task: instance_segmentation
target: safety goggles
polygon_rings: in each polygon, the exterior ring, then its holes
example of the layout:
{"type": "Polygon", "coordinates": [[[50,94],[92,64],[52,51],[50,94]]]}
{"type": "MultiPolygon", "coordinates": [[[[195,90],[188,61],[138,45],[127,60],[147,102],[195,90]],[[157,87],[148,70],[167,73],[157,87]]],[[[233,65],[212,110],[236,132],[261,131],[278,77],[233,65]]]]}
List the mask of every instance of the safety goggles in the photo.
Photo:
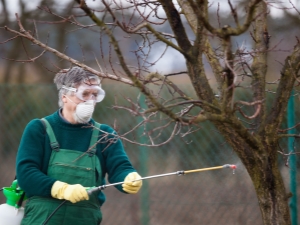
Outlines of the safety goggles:
{"type": "Polygon", "coordinates": [[[100,85],[100,81],[99,77],[95,76],[90,76],[86,78],[83,80],[83,83],[90,86],[93,85],[100,85]]]}
{"type": "Polygon", "coordinates": [[[77,98],[84,101],[93,100],[96,102],[100,102],[104,99],[105,95],[105,91],[102,89],[100,84],[97,84],[93,83],[87,84],[84,82],[83,84],[79,85],[79,87],[78,88],[68,87],[64,85],[61,87],[63,88],[69,91],[70,91],[74,92],[77,98]]]}

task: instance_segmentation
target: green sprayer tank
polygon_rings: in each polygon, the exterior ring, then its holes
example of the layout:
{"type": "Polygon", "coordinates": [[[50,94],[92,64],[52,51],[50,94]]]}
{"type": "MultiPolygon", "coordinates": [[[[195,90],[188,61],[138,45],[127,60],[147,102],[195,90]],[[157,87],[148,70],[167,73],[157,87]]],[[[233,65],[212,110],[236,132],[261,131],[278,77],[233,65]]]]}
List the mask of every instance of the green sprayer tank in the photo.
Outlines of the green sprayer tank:
{"type": "Polygon", "coordinates": [[[20,206],[19,205],[18,203],[22,196],[24,192],[18,187],[17,180],[14,180],[11,186],[9,187],[5,187],[2,189],[3,193],[6,198],[6,203],[0,205],[0,225],[20,225],[22,219],[24,215],[24,208],[20,206]]]}

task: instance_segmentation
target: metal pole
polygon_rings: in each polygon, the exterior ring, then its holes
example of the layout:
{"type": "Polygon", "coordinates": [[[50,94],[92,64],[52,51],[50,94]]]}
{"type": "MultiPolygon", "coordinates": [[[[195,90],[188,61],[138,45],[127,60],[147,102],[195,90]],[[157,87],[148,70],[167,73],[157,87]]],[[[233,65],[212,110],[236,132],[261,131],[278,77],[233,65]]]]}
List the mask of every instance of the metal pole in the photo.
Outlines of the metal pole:
{"type": "MultiPolygon", "coordinates": [[[[289,203],[290,209],[291,219],[292,225],[298,225],[298,215],[297,210],[298,212],[297,205],[297,165],[296,156],[295,154],[291,154],[289,157],[290,175],[290,190],[292,194],[292,196],[289,203]]],[[[293,127],[295,124],[295,120],[294,115],[295,117],[294,108],[294,90],[292,90],[291,95],[288,102],[288,111],[287,109],[288,115],[287,114],[288,120],[288,128],[293,127]]],[[[289,153],[295,153],[294,152],[294,138],[289,136],[288,141],[288,147],[289,153]]],[[[289,135],[290,134],[295,134],[295,129],[292,129],[288,130],[289,135]]]]}

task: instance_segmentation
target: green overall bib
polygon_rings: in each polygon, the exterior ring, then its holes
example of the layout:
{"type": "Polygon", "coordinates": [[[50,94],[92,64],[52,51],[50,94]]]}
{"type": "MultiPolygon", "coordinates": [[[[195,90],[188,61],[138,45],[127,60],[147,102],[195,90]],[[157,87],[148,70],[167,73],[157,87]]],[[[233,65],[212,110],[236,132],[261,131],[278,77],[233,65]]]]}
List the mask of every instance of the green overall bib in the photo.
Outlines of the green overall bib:
{"type": "MultiPolygon", "coordinates": [[[[100,186],[102,174],[100,163],[98,158],[96,155],[96,143],[98,139],[100,124],[95,123],[95,127],[98,128],[93,130],[92,136],[90,142],[90,146],[87,152],[82,152],[74,150],[64,149],[60,149],[52,128],[46,119],[42,119],[49,137],[52,150],[48,167],[48,176],[52,177],[60,181],[70,184],[80,184],[86,187],[100,186]]],[[[76,203],[72,203],[67,201],[57,210],[47,223],[47,225],[96,225],[100,224],[102,217],[99,201],[97,197],[100,192],[90,195],[88,200],[81,201],[76,203]]],[[[60,200],[53,198],[34,196],[27,200],[25,208],[25,214],[23,219],[21,225],[42,225],[44,222],[56,209],[64,200],[60,200]]]]}

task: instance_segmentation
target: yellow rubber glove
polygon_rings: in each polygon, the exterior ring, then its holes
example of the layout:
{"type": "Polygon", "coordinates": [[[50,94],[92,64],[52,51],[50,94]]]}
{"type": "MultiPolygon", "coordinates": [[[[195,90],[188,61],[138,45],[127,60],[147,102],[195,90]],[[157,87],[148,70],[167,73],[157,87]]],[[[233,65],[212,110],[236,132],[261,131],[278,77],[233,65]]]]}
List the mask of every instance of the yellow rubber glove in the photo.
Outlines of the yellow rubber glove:
{"type": "Polygon", "coordinates": [[[142,180],[139,180],[137,179],[141,179],[141,176],[136,172],[131,172],[126,176],[123,185],[122,183],[123,190],[127,192],[127,193],[134,194],[138,192],[142,185],[142,180]],[[139,181],[133,181],[136,180],[137,180],[139,181]]]}
{"type": "Polygon", "coordinates": [[[70,185],[66,183],[60,181],[56,181],[53,185],[51,190],[51,194],[53,198],[62,199],[68,200],[74,203],[84,200],[88,200],[89,198],[89,196],[85,188],[81,185],[80,184],[70,185]]]}

